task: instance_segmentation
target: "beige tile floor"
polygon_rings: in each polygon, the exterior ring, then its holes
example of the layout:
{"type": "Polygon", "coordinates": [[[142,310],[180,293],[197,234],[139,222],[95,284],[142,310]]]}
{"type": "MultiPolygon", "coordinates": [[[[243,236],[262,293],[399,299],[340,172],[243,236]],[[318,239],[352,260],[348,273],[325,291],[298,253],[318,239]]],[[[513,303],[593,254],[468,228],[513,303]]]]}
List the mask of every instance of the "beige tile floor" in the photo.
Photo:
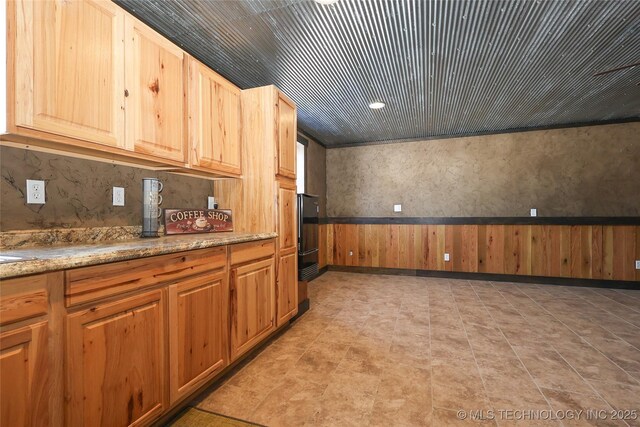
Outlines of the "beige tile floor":
{"type": "Polygon", "coordinates": [[[197,407],[270,426],[345,426],[560,425],[640,426],[640,291],[611,290],[587,288],[329,272],[308,284],[312,308],[224,383],[198,397],[197,407]],[[467,418],[461,421],[457,411],[465,411],[467,418]]]}

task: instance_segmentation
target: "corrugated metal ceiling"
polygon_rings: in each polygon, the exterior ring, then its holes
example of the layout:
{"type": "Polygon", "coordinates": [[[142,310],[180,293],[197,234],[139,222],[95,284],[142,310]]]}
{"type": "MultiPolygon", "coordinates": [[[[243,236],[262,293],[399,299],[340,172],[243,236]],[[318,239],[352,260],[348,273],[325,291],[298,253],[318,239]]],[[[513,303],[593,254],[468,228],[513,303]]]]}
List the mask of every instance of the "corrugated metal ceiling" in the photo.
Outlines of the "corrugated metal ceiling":
{"type": "Polygon", "coordinates": [[[119,0],[115,1],[243,89],[274,83],[297,103],[300,128],[329,147],[364,142],[450,136],[640,117],[640,66],[594,77],[594,73],[640,61],[640,1],[490,0],[451,1],[417,0],[343,0],[326,7],[309,0],[151,0],[119,0]],[[379,99],[388,105],[382,110],[370,110],[368,104],[379,99]]]}

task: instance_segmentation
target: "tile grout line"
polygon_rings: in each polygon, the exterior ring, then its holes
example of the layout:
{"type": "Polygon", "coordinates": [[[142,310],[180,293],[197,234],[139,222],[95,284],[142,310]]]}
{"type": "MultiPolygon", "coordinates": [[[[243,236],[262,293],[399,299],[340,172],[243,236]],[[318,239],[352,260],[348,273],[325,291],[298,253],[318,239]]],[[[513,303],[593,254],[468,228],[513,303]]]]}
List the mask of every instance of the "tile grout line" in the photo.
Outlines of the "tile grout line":
{"type": "MultiPolygon", "coordinates": [[[[584,341],[584,339],[560,320],[530,297],[520,290],[517,290],[523,295],[530,300],[544,311],[550,315],[556,320],[561,323],[571,331],[575,335],[580,339],[584,341]]],[[[596,391],[589,382],[585,380],[573,366],[573,365],[566,361],[564,357],[557,350],[553,344],[550,344],[554,351],[565,361],[572,371],[578,375],[592,390],[596,391]]],[[[503,296],[503,297],[524,319],[528,318],[522,314],[514,304],[503,296]]],[[[576,391],[568,391],[574,393],[576,391]]],[[[502,293],[498,289],[498,292],[502,293]]]]}
{"type": "MultiPolygon", "coordinates": [[[[443,367],[452,367],[451,358],[463,356],[467,367],[471,361],[462,353],[452,352],[458,345],[447,344],[448,339],[460,336],[458,322],[462,322],[462,329],[481,380],[471,391],[482,392],[490,409],[503,397],[513,396],[513,405],[544,406],[545,402],[552,411],[557,410],[549,402],[557,400],[578,410],[582,405],[616,409],[602,396],[611,394],[611,402],[620,403],[620,408],[637,404],[633,391],[638,389],[640,378],[630,374],[576,331],[583,331],[600,343],[600,337],[623,341],[631,347],[622,347],[621,363],[628,363],[633,369],[634,354],[631,344],[595,321],[609,319],[620,334],[625,332],[626,321],[617,322],[619,316],[602,307],[613,301],[612,308],[622,312],[625,305],[593,291],[585,292],[564,287],[510,286],[500,283],[422,278],[407,280],[392,276],[367,275],[364,280],[352,280],[363,275],[330,273],[309,288],[309,292],[320,300],[309,312],[313,318],[303,317],[297,322],[301,329],[289,329],[293,334],[281,348],[295,361],[280,376],[281,367],[258,375],[259,369],[251,369],[254,379],[244,376],[239,382],[242,392],[232,393],[234,406],[225,397],[217,402],[244,414],[243,402],[258,400],[246,420],[253,420],[256,415],[275,424],[278,420],[311,427],[323,423],[354,423],[362,425],[377,425],[392,413],[399,424],[400,414],[409,414],[409,407],[394,400],[397,396],[407,402],[421,403],[412,418],[401,417],[410,425],[425,425],[436,422],[435,411],[451,405],[436,408],[434,388],[433,332],[443,331],[441,346],[443,367]],[[390,390],[396,390],[396,380],[384,374],[395,364],[418,369],[427,353],[430,366],[423,368],[425,376],[429,372],[429,396],[407,395],[403,392],[388,394],[383,393],[382,378],[389,378],[390,390]],[[334,342],[344,344],[342,358],[336,351],[342,347],[329,348],[321,358],[336,364],[333,370],[321,369],[324,365],[308,366],[313,376],[314,392],[307,392],[291,379],[306,377],[296,375],[292,367],[305,355],[313,354],[312,347],[334,342]],[[550,373],[550,387],[540,386],[523,360],[533,361],[548,348],[553,359],[570,367],[566,377],[587,383],[588,387],[577,384],[568,388],[582,391],[561,390],[574,381],[558,382],[547,364],[531,364],[534,373],[541,367],[540,385],[544,383],[550,373]],[[375,370],[360,363],[352,366],[346,357],[351,349],[361,347],[358,342],[371,345],[375,352],[363,358],[384,362],[375,370]],[[490,362],[506,387],[494,387],[493,399],[488,393],[488,386],[493,384],[490,371],[482,375],[479,360],[490,362]],[[503,354],[513,366],[513,375],[499,375],[504,369],[503,354]],[[299,410],[281,412],[278,408],[296,407],[299,398],[309,402],[299,410]],[[576,366],[596,379],[588,380],[568,361],[573,357],[576,366]],[[353,406],[344,401],[357,390],[364,400],[354,397],[353,406]],[[575,348],[583,345],[587,356],[584,363],[575,348]],[[338,386],[327,394],[329,386],[319,387],[323,380],[338,386]],[[428,353],[410,345],[419,342],[421,347],[428,342],[428,353]],[[394,341],[398,345],[388,362],[383,361],[392,349],[394,341]],[[530,341],[522,331],[528,331],[537,341],[530,341]],[[371,378],[353,376],[358,372],[369,374],[371,378]],[[521,346],[513,345],[504,330],[521,346]],[[614,371],[609,375],[601,375],[604,368],[614,371]],[[526,351],[521,358],[515,348],[526,351]],[[341,404],[347,411],[334,411],[341,404]],[[536,389],[544,399],[535,398],[536,389]],[[428,337],[418,337],[426,329],[428,337]],[[434,314],[438,322],[433,329],[434,314]],[[339,328],[328,330],[333,323],[339,328]]],[[[252,367],[261,368],[262,355],[258,353],[238,374],[252,367]]],[[[513,421],[507,419],[501,420],[484,420],[500,427],[513,421]]],[[[451,377],[441,375],[446,395],[446,382],[456,377],[454,368],[451,377]]],[[[459,404],[468,405],[472,394],[463,394],[459,404]]],[[[402,370],[402,377],[417,377],[414,370],[402,370]]],[[[449,409],[445,415],[453,424],[455,412],[449,409]]],[[[274,340],[264,350],[282,345],[274,340]]],[[[567,425],[567,421],[553,419],[560,425],[567,425]]],[[[603,349],[618,359],[618,353],[603,349]]],[[[629,425],[631,421],[622,420],[621,425],[629,425]]],[[[208,395],[215,393],[226,381],[208,395]]]]}
{"type": "MultiPolygon", "coordinates": [[[[494,405],[492,401],[491,397],[487,391],[486,383],[482,374],[472,345],[469,337],[465,323],[460,313],[455,295],[453,295],[456,310],[464,331],[467,342],[471,350],[472,355],[484,390],[485,395],[491,408],[495,409],[494,405]]],[[[469,281],[466,281],[468,286],[473,290],[469,281]]],[[[479,298],[474,290],[474,294],[476,294],[476,297],[479,301],[479,298]]],[[[496,421],[498,420],[494,420],[496,425],[500,424],[496,421]]]]}
{"type": "MultiPolygon", "coordinates": [[[[554,344],[550,344],[553,349],[568,366],[594,391],[595,395],[605,402],[612,410],[614,406],[600,394],[591,383],[584,378],[582,376],[574,367],[571,363],[568,362],[556,348],[554,344]]],[[[519,290],[525,297],[529,298],[532,302],[540,307],[544,311],[551,315],[555,319],[561,323],[566,327],[579,338],[586,343],[599,352],[600,351],[585,340],[568,326],[554,315],[548,311],[537,302],[520,290],[519,290]]],[[[512,302],[508,301],[517,311],[517,307],[513,306],[512,302]]],[[[622,420],[627,426],[629,425],[626,421],[622,420]]],[[[577,393],[574,391],[567,391],[570,393],[577,393]]],[[[628,374],[624,369],[623,372],[628,374]]],[[[565,390],[559,390],[561,391],[568,392],[565,390]]],[[[620,369],[623,369],[617,365],[620,369]]],[[[607,356],[603,354],[603,356],[607,356]]]]}
{"type": "MultiPolygon", "coordinates": [[[[585,302],[606,313],[624,322],[635,329],[638,329],[637,333],[640,333],[640,328],[634,324],[629,322],[616,314],[605,309],[597,306],[579,294],[578,297],[582,299],[585,302]]],[[[638,351],[640,351],[640,348],[636,347],[634,344],[630,343],[622,337],[618,335],[613,331],[609,329],[604,325],[597,324],[601,327],[619,339],[623,341],[634,348],[638,351]]]]}
{"type": "MultiPolygon", "coordinates": [[[[636,309],[633,307],[625,305],[614,299],[609,296],[605,293],[597,292],[601,289],[593,288],[595,289],[588,288],[591,292],[601,297],[603,297],[619,305],[632,311],[635,313],[640,314],[640,309],[636,309]]],[[[634,299],[634,300],[638,299],[633,296],[630,296],[624,295],[625,297],[634,299]]],[[[640,299],[639,302],[640,304],[640,299]]]]}
{"type": "MultiPolygon", "coordinates": [[[[504,333],[500,325],[495,319],[489,310],[488,311],[491,318],[493,319],[504,338],[507,343],[516,357],[524,368],[533,383],[547,404],[549,409],[554,410],[548,399],[544,394],[540,388],[540,387],[533,377],[531,373],[518,354],[513,347],[513,346],[504,333]]],[[[494,287],[493,282],[488,282],[490,285],[508,304],[512,304],[502,295],[498,289],[494,287]]],[[[486,305],[480,296],[478,294],[478,297],[486,310],[486,305]]],[[[520,316],[525,317],[517,310],[520,316]]],[[[563,427],[565,423],[560,422],[563,427]]]]}
{"type": "MultiPolygon", "coordinates": [[[[431,414],[432,420],[435,415],[434,400],[434,383],[433,366],[432,343],[432,321],[431,316],[433,311],[431,305],[432,301],[431,296],[431,292],[429,292],[429,288],[427,288],[427,292],[429,315],[429,348],[430,370],[431,391],[430,395],[431,399],[431,414]]],[[[429,284],[429,282],[426,283],[429,284]]]]}
{"type": "MultiPolygon", "coordinates": [[[[569,330],[576,336],[584,343],[593,349],[621,370],[632,378],[637,383],[634,385],[639,385],[640,383],[633,375],[631,375],[623,368],[592,344],[583,337],[576,332],[568,325],[552,313],[547,310],[539,303],[532,298],[525,294],[523,294],[529,298],[544,311],[546,312],[569,330]]],[[[560,354],[553,345],[551,346],[560,354]]],[[[623,384],[625,383],[612,382],[618,384],[623,384]]],[[[569,365],[575,370],[575,369],[570,363],[569,365]]],[[[587,381],[590,386],[591,384],[587,381]]]]}
{"type": "MultiPolygon", "coordinates": [[[[259,402],[251,412],[251,417],[253,417],[255,413],[260,406],[271,394],[279,385],[278,384],[271,388],[259,402]]],[[[295,363],[296,363],[306,354],[309,349],[318,339],[322,333],[322,332],[315,337],[313,341],[311,341],[303,353],[300,355],[295,363]]],[[[309,309],[307,313],[311,313],[313,309],[309,309]]],[[[331,316],[331,318],[335,317],[336,316],[331,316]]]]}
{"type": "MultiPolygon", "coordinates": [[[[252,418],[255,414],[255,413],[260,406],[271,394],[271,393],[280,385],[276,384],[265,395],[258,403],[255,407],[251,412],[251,416],[252,418]]],[[[294,364],[298,362],[307,351],[308,348],[300,355],[294,364]]],[[[313,344],[312,343],[318,338],[320,334],[309,345],[309,347],[313,344]]],[[[311,313],[311,309],[310,308],[307,313],[304,314],[311,313]]],[[[255,359],[251,361],[252,364],[255,360],[255,359]]]]}

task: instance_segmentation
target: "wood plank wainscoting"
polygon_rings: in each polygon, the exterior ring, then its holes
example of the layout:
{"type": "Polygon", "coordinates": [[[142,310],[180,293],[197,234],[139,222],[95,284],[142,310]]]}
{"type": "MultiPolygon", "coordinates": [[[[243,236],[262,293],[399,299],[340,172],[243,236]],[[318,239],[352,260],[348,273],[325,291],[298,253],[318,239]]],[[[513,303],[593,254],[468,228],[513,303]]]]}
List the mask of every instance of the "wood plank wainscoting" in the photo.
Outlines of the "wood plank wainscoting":
{"type": "Polygon", "coordinates": [[[472,218],[469,224],[460,223],[465,219],[454,218],[448,223],[429,223],[435,219],[419,218],[388,218],[350,218],[346,219],[327,219],[319,228],[320,249],[319,258],[320,268],[334,266],[416,270],[440,272],[479,273],[524,276],[621,281],[640,281],[640,270],[635,270],[635,261],[640,258],[640,218],[602,218],[599,224],[590,224],[583,218],[573,219],[579,224],[561,225],[571,219],[531,218],[518,218],[511,224],[495,224],[493,218],[472,218]],[[444,253],[450,253],[450,262],[444,262],[444,253]]]}

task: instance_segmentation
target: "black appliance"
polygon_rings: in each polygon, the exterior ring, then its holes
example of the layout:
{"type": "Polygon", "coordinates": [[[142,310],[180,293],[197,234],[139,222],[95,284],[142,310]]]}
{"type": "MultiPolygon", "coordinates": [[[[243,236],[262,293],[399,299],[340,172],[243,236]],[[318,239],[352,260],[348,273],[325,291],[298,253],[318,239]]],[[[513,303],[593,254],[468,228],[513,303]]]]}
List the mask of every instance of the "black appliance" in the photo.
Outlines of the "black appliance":
{"type": "Polygon", "coordinates": [[[318,214],[319,210],[318,197],[306,194],[298,194],[298,276],[299,280],[308,281],[318,275],[318,214]]]}

